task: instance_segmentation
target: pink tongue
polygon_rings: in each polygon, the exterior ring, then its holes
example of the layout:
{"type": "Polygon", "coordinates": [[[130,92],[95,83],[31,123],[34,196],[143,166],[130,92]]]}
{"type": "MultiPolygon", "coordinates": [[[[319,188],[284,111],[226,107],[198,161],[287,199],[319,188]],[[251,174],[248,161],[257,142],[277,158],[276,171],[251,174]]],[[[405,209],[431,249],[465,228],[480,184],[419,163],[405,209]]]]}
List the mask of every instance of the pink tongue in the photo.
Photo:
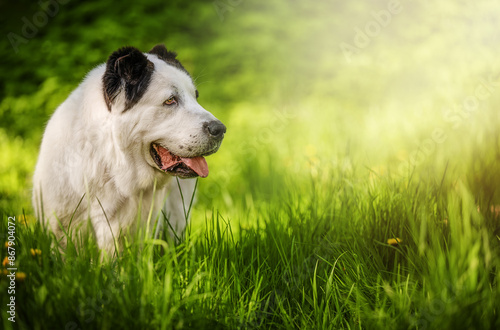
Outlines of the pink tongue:
{"type": "Polygon", "coordinates": [[[200,177],[207,177],[209,172],[207,163],[204,157],[199,156],[191,158],[186,158],[177,156],[171,153],[166,149],[158,145],[156,149],[161,158],[162,166],[161,170],[167,170],[172,167],[179,164],[183,163],[200,177]]]}

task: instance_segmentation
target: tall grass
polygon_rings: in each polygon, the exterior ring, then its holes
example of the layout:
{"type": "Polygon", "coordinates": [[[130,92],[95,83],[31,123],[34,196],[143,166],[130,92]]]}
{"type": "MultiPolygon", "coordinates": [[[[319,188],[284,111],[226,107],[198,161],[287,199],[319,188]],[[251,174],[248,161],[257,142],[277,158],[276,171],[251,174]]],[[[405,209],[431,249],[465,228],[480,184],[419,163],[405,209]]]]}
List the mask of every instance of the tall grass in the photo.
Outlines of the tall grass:
{"type": "MultiPolygon", "coordinates": [[[[83,236],[83,249],[68,248],[64,256],[53,247],[54,237],[38,223],[18,224],[17,231],[19,270],[27,274],[26,279],[17,283],[16,298],[18,302],[16,327],[34,329],[57,328],[160,328],[164,329],[185,328],[258,329],[262,328],[309,329],[372,328],[378,329],[493,328],[500,326],[498,314],[500,295],[498,216],[488,197],[475,193],[464,178],[460,179],[445,165],[436,171],[413,169],[411,176],[381,175],[362,167],[345,154],[345,163],[309,168],[309,173],[299,177],[276,166],[270,168],[267,176],[263,167],[266,157],[256,159],[248,166],[264,173],[265,181],[252,177],[252,184],[265,185],[271,194],[264,200],[253,194],[231,204],[239,212],[230,212],[232,219],[216,208],[202,216],[202,204],[193,209],[195,219],[184,239],[178,243],[156,240],[141,232],[127,244],[118,258],[99,263],[99,253],[92,237],[83,236]],[[31,247],[42,250],[41,256],[30,254],[31,247]],[[399,244],[387,244],[390,238],[399,238],[399,244]]],[[[469,164],[463,168],[488,166],[467,157],[469,164]]],[[[2,316],[4,328],[14,326],[2,316]]],[[[0,289],[6,291],[6,281],[1,280],[0,289]]],[[[7,303],[6,296],[2,295],[2,307],[7,303]]],[[[237,184],[245,185],[244,175],[237,184]]]]}

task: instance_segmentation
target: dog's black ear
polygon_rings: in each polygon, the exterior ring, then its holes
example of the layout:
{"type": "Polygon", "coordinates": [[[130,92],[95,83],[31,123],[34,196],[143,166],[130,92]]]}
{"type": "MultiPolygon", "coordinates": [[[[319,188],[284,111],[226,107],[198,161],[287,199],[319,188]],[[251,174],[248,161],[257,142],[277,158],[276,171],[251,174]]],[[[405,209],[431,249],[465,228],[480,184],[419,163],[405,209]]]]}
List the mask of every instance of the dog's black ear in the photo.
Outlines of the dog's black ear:
{"type": "Polygon", "coordinates": [[[176,58],[177,54],[175,52],[167,50],[167,49],[164,44],[159,44],[155,46],[147,53],[149,53],[155,55],[160,59],[173,66],[183,71],[189,75],[187,71],[182,65],[176,58]]]}
{"type": "Polygon", "coordinates": [[[148,53],[156,55],[161,59],[165,60],[166,61],[170,59],[171,60],[175,60],[175,59],[177,55],[175,52],[169,51],[167,49],[164,44],[159,44],[155,46],[148,52],[148,53]]]}
{"type": "Polygon", "coordinates": [[[124,111],[128,110],[140,100],[147,88],[151,79],[152,74],[154,70],[154,64],[148,60],[144,54],[134,47],[123,47],[111,54],[106,63],[106,69],[103,78],[103,89],[105,101],[110,112],[111,106],[115,99],[122,89],[124,90],[126,102],[124,111]]]}

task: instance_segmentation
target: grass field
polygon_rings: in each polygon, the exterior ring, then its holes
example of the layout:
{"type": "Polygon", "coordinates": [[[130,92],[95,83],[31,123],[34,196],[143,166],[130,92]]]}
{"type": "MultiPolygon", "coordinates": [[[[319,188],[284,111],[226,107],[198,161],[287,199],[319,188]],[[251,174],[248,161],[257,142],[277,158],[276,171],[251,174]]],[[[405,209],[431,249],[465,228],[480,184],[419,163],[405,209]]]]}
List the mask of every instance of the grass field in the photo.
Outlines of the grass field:
{"type": "MultiPolygon", "coordinates": [[[[15,53],[5,38],[0,110],[0,197],[2,260],[7,256],[8,217],[15,217],[16,278],[15,283],[16,323],[8,321],[9,279],[2,274],[0,281],[1,322],[4,329],[346,329],[500,329],[500,68],[496,2],[487,1],[474,5],[401,1],[399,11],[352,54],[343,52],[342,43],[356,45],[357,33],[390,7],[385,0],[346,5],[340,2],[296,3],[252,1],[233,2],[229,10],[222,12],[211,3],[174,1],[165,9],[158,0],[132,6],[125,2],[113,6],[113,12],[105,11],[106,2],[61,5],[60,13],[15,53]],[[68,248],[63,257],[54,246],[54,237],[35,220],[30,204],[30,182],[45,120],[90,69],[119,47],[129,43],[146,50],[159,41],[171,45],[196,79],[201,103],[223,121],[229,130],[219,152],[207,158],[211,175],[198,181],[198,200],[191,212],[193,218],[184,238],[175,244],[138,233],[117,259],[99,262],[99,253],[91,237],[74,237],[84,242],[84,249],[68,248]],[[146,16],[143,24],[131,24],[146,16]]],[[[21,31],[21,17],[33,15],[39,7],[11,5],[6,26],[13,31],[21,31]]]]}

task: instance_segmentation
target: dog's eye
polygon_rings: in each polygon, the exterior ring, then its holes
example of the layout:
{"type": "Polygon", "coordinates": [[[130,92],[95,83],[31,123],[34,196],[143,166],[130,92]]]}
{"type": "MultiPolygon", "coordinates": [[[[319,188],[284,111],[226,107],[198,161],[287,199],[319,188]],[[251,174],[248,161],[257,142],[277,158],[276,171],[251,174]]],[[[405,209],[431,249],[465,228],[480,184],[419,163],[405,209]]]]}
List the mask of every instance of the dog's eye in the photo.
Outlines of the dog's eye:
{"type": "Polygon", "coordinates": [[[172,105],[177,103],[177,102],[176,98],[172,96],[173,97],[168,98],[164,103],[166,105],[172,105]]]}

